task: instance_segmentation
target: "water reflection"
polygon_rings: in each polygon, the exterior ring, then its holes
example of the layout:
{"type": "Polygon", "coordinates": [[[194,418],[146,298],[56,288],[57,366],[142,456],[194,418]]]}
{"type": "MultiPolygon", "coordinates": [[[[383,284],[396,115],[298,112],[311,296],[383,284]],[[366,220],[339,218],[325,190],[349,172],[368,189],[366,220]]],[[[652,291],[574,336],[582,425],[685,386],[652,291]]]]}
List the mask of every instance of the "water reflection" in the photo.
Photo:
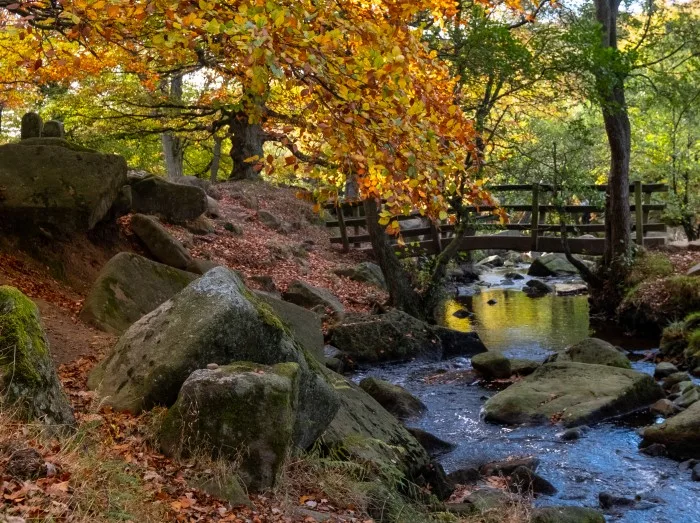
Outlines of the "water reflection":
{"type": "Polygon", "coordinates": [[[558,297],[551,294],[540,298],[530,298],[519,289],[486,289],[472,296],[445,301],[442,323],[451,328],[463,331],[476,331],[490,350],[508,351],[510,353],[527,353],[529,357],[542,357],[548,352],[562,349],[590,335],[587,296],[576,296],[558,297]],[[455,317],[453,313],[463,310],[473,313],[473,317],[461,318],[455,317]],[[492,305],[488,304],[492,300],[497,302],[492,305]]]}

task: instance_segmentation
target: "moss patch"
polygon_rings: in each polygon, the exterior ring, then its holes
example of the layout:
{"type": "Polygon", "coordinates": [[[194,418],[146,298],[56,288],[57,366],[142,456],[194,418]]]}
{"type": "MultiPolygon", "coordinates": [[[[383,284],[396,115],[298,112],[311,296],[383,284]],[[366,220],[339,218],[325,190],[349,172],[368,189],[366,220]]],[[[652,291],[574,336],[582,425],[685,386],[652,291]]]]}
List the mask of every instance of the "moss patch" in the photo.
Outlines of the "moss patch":
{"type": "Polygon", "coordinates": [[[646,252],[636,257],[631,267],[626,280],[627,287],[633,287],[645,281],[662,277],[670,276],[674,270],[673,266],[669,258],[665,254],[657,252],[646,252]]]}

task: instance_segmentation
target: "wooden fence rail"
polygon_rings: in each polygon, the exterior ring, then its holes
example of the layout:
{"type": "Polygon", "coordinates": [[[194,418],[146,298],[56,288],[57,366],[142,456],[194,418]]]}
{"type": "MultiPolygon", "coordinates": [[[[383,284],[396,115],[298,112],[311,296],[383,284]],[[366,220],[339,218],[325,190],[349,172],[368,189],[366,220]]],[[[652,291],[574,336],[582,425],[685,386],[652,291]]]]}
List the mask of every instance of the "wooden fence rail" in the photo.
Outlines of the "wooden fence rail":
{"type": "MultiPolygon", "coordinates": [[[[555,194],[555,187],[545,184],[492,185],[489,189],[492,193],[511,192],[531,192],[530,204],[502,204],[499,208],[516,213],[525,213],[521,222],[498,225],[486,222],[496,218],[491,212],[498,208],[493,206],[467,207],[467,211],[474,215],[474,229],[483,230],[530,231],[529,235],[506,236],[502,234],[472,235],[463,238],[460,250],[501,249],[524,251],[562,252],[561,240],[559,236],[560,225],[546,222],[547,216],[554,212],[563,211],[570,214],[589,215],[593,213],[604,213],[604,207],[599,205],[570,205],[558,206],[544,201],[555,194]],[[528,214],[527,222],[522,222],[528,214]]],[[[665,238],[647,236],[653,232],[665,232],[666,226],[662,223],[649,221],[649,211],[664,211],[665,204],[651,204],[652,193],[668,192],[666,184],[644,184],[635,181],[630,187],[630,193],[634,200],[629,209],[634,215],[634,223],[630,226],[639,245],[653,246],[665,243],[665,238]]],[[[365,250],[372,249],[364,245],[370,241],[362,206],[360,201],[346,201],[339,204],[330,203],[325,207],[335,213],[335,218],[326,222],[326,226],[339,228],[339,236],[331,238],[331,243],[342,244],[345,253],[352,247],[365,250]]],[[[439,253],[454,231],[455,225],[444,223],[429,224],[400,231],[406,245],[396,250],[403,256],[439,253]]],[[[568,242],[573,253],[602,254],[604,247],[604,238],[572,238],[568,242]]],[[[603,223],[582,223],[566,225],[567,234],[593,234],[606,232],[603,223]]],[[[588,185],[585,189],[601,192],[607,190],[607,185],[588,185]]],[[[396,217],[400,222],[422,218],[416,213],[411,215],[396,217]]]]}

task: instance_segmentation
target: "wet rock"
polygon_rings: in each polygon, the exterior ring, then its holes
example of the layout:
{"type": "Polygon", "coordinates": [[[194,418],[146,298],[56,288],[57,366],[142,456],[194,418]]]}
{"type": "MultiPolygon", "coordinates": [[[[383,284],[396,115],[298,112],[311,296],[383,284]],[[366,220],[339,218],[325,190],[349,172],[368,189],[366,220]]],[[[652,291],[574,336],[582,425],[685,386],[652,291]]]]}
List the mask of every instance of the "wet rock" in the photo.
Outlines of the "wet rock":
{"type": "Polygon", "coordinates": [[[557,490],[551,483],[528,468],[521,466],[514,470],[510,477],[509,484],[509,491],[524,494],[532,493],[537,494],[553,495],[557,493],[557,490]]]}
{"type": "Polygon", "coordinates": [[[484,404],[485,421],[508,424],[531,423],[548,423],[556,420],[569,427],[598,421],[621,414],[627,413],[651,404],[662,396],[662,392],[651,376],[631,370],[615,367],[574,362],[556,362],[542,365],[534,373],[495,395],[484,404]]]}
{"type": "Polygon", "coordinates": [[[565,506],[559,507],[545,507],[534,509],[531,515],[530,523],[605,523],[605,518],[603,514],[597,510],[585,507],[565,506]]]}
{"type": "Polygon", "coordinates": [[[447,359],[458,356],[468,357],[488,351],[476,332],[465,332],[439,326],[431,326],[432,332],[436,335],[440,342],[442,347],[442,358],[447,359]]]}
{"type": "Polygon", "coordinates": [[[563,254],[546,254],[534,259],[528,270],[528,275],[537,277],[562,276],[577,274],[578,272],[576,268],[568,262],[563,254]]]}
{"type": "Polygon", "coordinates": [[[678,398],[674,400],[674,405],[681,409],[686,409],[700,400],[700,390],[695,386],[691,385],[685,389],[678,398]]]}
{"type": "Polygon", "coordinates": [[[353,280],[372,284],[380,288],[386,288],[386,283],[381,269],[377,264],[370,262],[363,262],[355,266],[340,268],[333,271],[336,275],[348,277],[353,280]]]}
{"type": "Polygon", "coordinates": [[[182,384],[194,370],[203,368],[210,363],[225,365],[237,361],[249,361],[266,365],[295,361],[300,367],[299,409],[295,421],[294,444],[301,448],[308,448],[328,425],[338,408],[339,399],[321,372],[325,370],[302,349],[270,307],[246,288],[234,272],[219,266],[193,282],[182,291],[134,324],[124,333],[108,356],[89,375],[88,384],[106,404],[117,410],[138,413],[157,405],[169,406],[175,403],[182,384]]]}
{"type": "Polygon", "coordinates": [[[534,472],[539,465],[540,461],[537,457],[523,457],[521,458],[511,458],[504,460],[491,462],[481,466],[479,470],[482,476],[510,476],[517,468],[522,467],[526,468],[534,472]]]}
{"type": "Polygon", "coordinates": [[[523,275],[517,272],[512,271],[508,271],[510,272],[505,273],[504,277],[509,279],[512,280],[520,280],[525,279],[523,275]]]}
{"type": "Polygon", "coordinates": [[[679,383],[686,381],[690,381],[690,377],[687,372],[676,372],[664,378],[662,385],[665,390],[670,390],[671,388],[679,383]]]}
{"type": "Polygon", "coordinates": [[[700,464],[700,461],[695,459],[689,459],[679,464],[679,469],[681,472],[685,472],[691,470],[692,470],[695,465],[700,464]]]}
{"type": "Polygon", "coordinates": [[[464,485],[476,483],[481,478],[481,474],[477,468],[462,468],[464,469],[459,469],[448,474],[448,480],[454,485],[464,485]]]}
{"type": "Polygon", "coordinates": [[[342,322],[330,328],[330,343],[358,362],[372,362],[398,360],[405,360],[424,355],[438,358],[441,353],[441,342],[428,324],[395,308],[381,315],[362,314],[348,314],[342,322]]]}
{"type": "Polygon", "coordinates": [[[308,309],[321,305],[324,309],[332,311],[333,318],[340,320],[345,316],[345,308],[335,295],[326,289],[313,286],[305,282],[298,280],[294,280],[289,286],[287,290],[283,295],[284,300],[308,309]]]}
{"type": "Polygon", "coordinates": [[[477,373],[486,379],[505,379],[511,376],[511,364],[509,360],[499,352],[495,351],[490,351],[472,356],[471,363],[477,373]]]}
{"type": "Polygon", "coordinates": [[[554,285],[554,290],[557,296],[572,296],[584,294],[588,293],[588,286],[584,283],[558,283],[554,285]]]}
{"type": "Polygon", "coordinates": [[[419,399],[402,387],[374,377],[364,378],[360,383],[360,388],[371,396],[389,412],[400,420],[405,421],[405,420],[419,417],[426,412],[427,408],[419,399]]]}
{"type": "Polygon", "coordinates": [[[638,502],[634,499],[632,499],[616,496],[602,491],[599,495],[599,503],[602,508],[607,510],[617,506],[619,507],[626,506],[633,506],[638,502]]]}
{"type": "Polygon", "coordinates": [[[691,475],[691,479],[694,481],[700,481],[700,464],[698,464],[693,467],[691,475]]]}
{"type": "Polygon", "coordinates": [[[281,363],[271,367],[242,361],[212,370],[196,370],[184,382],[174,405],[168,410],[160,430],[160,446],[167,456],[186,457],[203,452],[210,453],[215,458],[220,457],[235,460],[238,466],[237,473],[251,491],[261,491],[274,486],[287,454],[292,448],[295,419],[297,415],[299,387],[299,366],[295,363],[281,363]]]}
{"type": "Polygon", "coordinates": [[[531,374],[541,366],[541,363],[533,360],[513,358],[510,359],[511,375],[526,376],[531,374]]]}
{"type": "Polygon", "coordinates": [[[492,255],[485,258],[476,263],[476,267],[482,267],[486,265],[493,267],[500,267],[504,265],[504,261],[500,256],[496,255],[492,255]]]}
{"type": "Polygon", "coordinates": [[[459,515],[480,514],[498,510],[517,502],[517,498],[514,495],[499,489],[491,488],[481,488],[474,491],[465,498],[462,503],[445,505],[446,509],[451,513],[459,515]]]}
{"type": "Polygon", "coordinates": [[[603,365],[628,369],[631,367],[631,363],[625,355],[609,343],[597,338],[588,338],[568,347],[563,351],[551,355],[546,361],[547,363],[556,362],[573,362],[603,365]]]}
{"type": "Polygon", "coordinates": [[[663,379],[673,374],[678,372],[678,368],[674,365],[668,362],[662,362],[657,364],[654,371],[654,377],[657,379],[663,379]]]}
{"type": "Polygon", "coordinates": [[[168,223],[184,223],[198,217],[207,211],[207,194],[199,187],[170,182],[164,179],[154,176],[148,176],[131,184],[132,192],[132,210],[137,213],[157,215],[168,223]]]}
{"type": "Polygon", "coordinates": [[[584,434],[584,430],[580,427],[575,427],[567,430],[562,433],[560,437],[561,441],[573,441],[582,438],[584,434]]]}
{"type": "Polygon", "coordinates": [[[489,299],[487,302],[487,304],[492,306],[498,303],[496,299],[489,299]]]}
{"type": "Polygon", "coordinates": [[[454,318],[455,317],[459,319],[464,319],[473,316],[473,314],[465,309],[459,309],[452,314],[454,318]]]}
{"type": "Polygon", "coordinates": [[[673,403],[673,402],[665,398],[663,398],[654,403],[650,408],[650,411],[655,414],[658,414],[664,417],[669,417],[676,413],[678,409],[673,403]]]}
{"type": "Polygon", "coordinates": [[[0,286],[0,403],[6,411],[15,413],[24,420],[35,420],[57,427],[73,426],[75,422],[72,409],[59,381],[50,352],[48,339],[42,325],[38,308],[31,300],[17,289],[9,286],[0,286]]]}
{"type": "Polygon", "coordinates": [[[643,449],[642,448],[642,452],[647,455],[654,457],[664,456],[667,454],[666,447],[662,444],[658,443],[654,443],[643,449]]]}
{"type": "Polygon", "coordinates": [[[421,429],[415,428],[407,427],[407,431],[417,440],[426,451],[431,458],[434,458],[450,452],[455,449],[457,445],[443,440],[432,434],[421,429]]]}
{"type": "Polygon", "coordinates": [[[46,475],[46,469],[45,462],[41,454],[34,448],[29,447],[15,450],[10,456],[5,466],[5,472],[11,476],[22,481],[33,480],[46,475]]]}
{"type": "Polygon", "coordinates": [[[107,332],[121,334],[136,321],[156,308],[186,287],[197,275],[146,259],[136,254],[123,252],[110,259],[100,272],[87,297],[80,313],[81,319],[107,332]]]}
{"type": "Polygon", "coordinates": [[[666,446],[669,456],[679,459],[696,458],[700,457],[700,402],[696,402],[686,410],[666,420],[661,424],[653,425],[643,430],[643,440],[640,446],[645,447],[655,443],[661,443],[666,446]]]}
{"type": "Polygon", "coordinates": [[[551,293],[555,290],[552,287],[536,279],[533,279],[528,281],[523,289],[523,291],[531,297],[543,296],[547,294],[551,293]]]}
{"type": "Polygon", "coordinates": [[[163,227],[158,220],[153,217],[140,214],[134,214],[131,219],[131,229],[141,241],[156,260],[164,264],[178,269],[186,270],[192,267],[193,260],[186,248],[163,227]]]}

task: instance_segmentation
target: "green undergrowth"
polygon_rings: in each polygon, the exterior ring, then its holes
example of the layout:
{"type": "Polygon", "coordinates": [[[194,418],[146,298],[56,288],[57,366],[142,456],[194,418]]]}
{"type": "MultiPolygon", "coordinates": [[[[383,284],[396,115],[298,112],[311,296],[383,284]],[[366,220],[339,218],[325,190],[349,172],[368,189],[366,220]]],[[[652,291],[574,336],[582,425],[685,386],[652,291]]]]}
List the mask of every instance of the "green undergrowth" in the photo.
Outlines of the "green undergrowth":
{"type": "Polygon", "coordinates": [[[626,287],[631,288],[645,281],[668,276],[672,274],[674,270],[673,266],[669,258],[665,254],[658,252],[651,252],[645,251],[636,257],[631,267],[626,279],[626,287]]]}

